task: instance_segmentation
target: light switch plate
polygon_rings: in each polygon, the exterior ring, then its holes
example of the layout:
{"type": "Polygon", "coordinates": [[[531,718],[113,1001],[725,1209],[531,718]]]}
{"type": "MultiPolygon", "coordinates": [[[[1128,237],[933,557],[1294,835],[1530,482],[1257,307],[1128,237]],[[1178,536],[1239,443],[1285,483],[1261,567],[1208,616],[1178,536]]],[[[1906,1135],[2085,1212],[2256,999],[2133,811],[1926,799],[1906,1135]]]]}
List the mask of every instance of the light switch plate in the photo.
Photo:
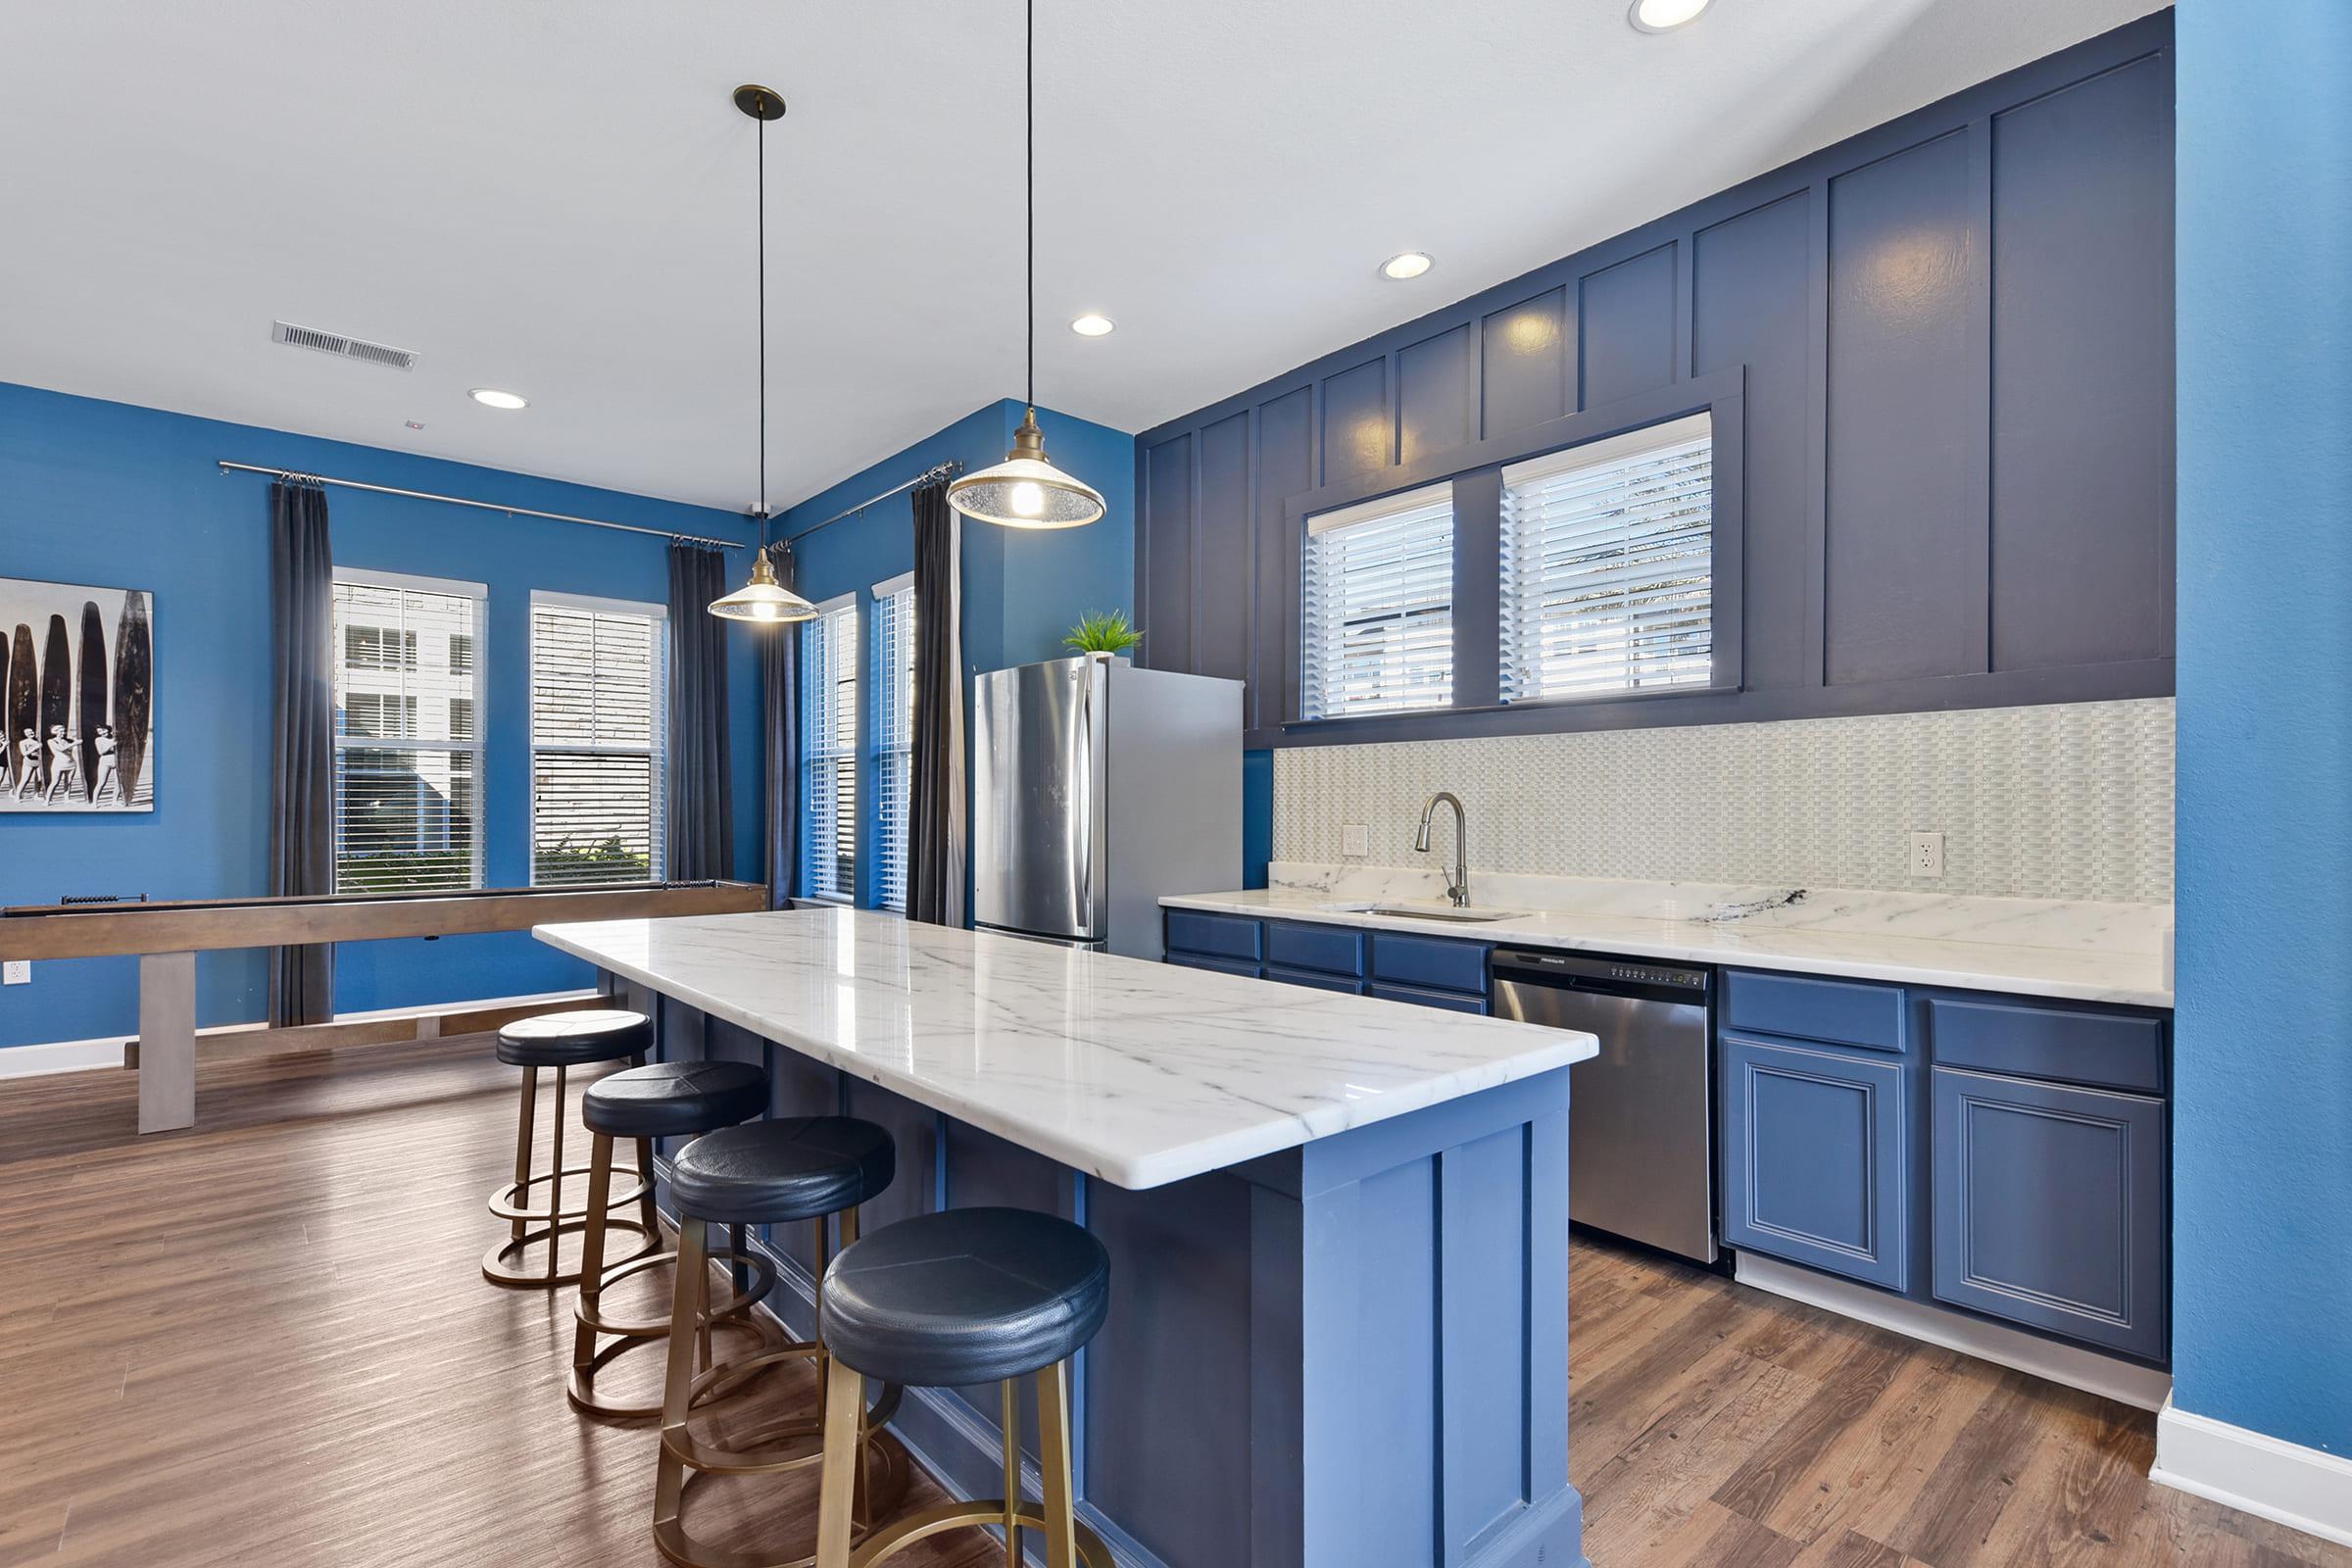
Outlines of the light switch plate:
{"type": "Polygon", "coordinates": [[[11,986],[28,984],[30,979],[30,960],[11,960],[0,966],[0,982],[11,986]]]}
{"type": "Polygon", "coordinates": [[[1369,856],[1369,833],[1367,824],[1344,824],[1343,829],[1343,854],[1345,858],[1362,858],[1369,856]]]}
{"type": "Polygon", "coordinates": [[[1944,834],[1940,831],[1913,831],[1910,835],[1909,873],[1915,879],[1939,879],[1944,873],[1944,834]]]}

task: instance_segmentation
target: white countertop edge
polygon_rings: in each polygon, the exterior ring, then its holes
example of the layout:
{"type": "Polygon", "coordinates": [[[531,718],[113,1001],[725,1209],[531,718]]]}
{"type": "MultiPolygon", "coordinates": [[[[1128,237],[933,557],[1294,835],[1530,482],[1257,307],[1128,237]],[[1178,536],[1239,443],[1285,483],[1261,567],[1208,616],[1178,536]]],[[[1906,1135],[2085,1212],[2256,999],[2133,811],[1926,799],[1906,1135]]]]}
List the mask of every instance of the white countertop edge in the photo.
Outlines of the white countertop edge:
{"type": "MultiPolygon", "coordinates": [[[[1017,1121],[994,1108],[957,1101],[917,1078],[876,1069],[871,1059],[838,1050],[679,981],[618,959],[568,935],[564,923],[532,927],[534,939],[777,1044],[1079,1171],[1128,1190],[1146,1190],[1205,1174],[1574,1064],[1598,1055],[1597,1038],[1580,1031],[1556,1031],[1557,1042],[1474,1070],[1460,1071],[1384,1093],[1375,1100],[1340,1103],[1127,1160],[1104,1160],[1100,1152],[1017,1121]]],[[[1410,1004],[1378,1002],[1379,1006],[1406,1006],[1410,1004]]]]}
{"type": "MultiPolygon", "coordinates": [[[[1738,940],[1709,942],[1690,924],[1551,910],[1486,923],[1469,924],[1324,908],[1292,895],[1259,889],[1237,892],[1168,895],[1158,901],[1164,906],[1500,944],[1615,954],[1729,966],[2171,1009],[2175,1004],[2173,990],[2160,984],[2134,984],[2035,973],[2029,958],[2023,967],[1993,961],[1993,956],[2047,951],[2052,964],[2098,962],[2101,956],[2065,950],[2018,950],[1972,942],[1782,929],[1755,932],[1794,951],[1760,949],[1738,940]],[[1808,943],[1832,944],[1841,940],[1898,944],[1919,949],[1917,957],[1862,956],[1804,951],[1808,943]],[[1556,922],[1584,920],[1608,929],[1581,932],[1556,922]]],[[[2113,962],[2156,967],[2156,960],[2119,955],[2113,962]]]]}

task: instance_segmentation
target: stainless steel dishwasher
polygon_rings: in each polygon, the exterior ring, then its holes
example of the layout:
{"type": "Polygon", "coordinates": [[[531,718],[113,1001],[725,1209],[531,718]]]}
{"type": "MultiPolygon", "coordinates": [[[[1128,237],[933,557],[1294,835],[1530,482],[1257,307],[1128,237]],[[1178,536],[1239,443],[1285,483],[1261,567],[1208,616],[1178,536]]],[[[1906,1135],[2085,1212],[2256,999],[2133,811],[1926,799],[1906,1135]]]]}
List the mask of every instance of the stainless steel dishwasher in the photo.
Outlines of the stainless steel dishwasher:
{"type": "Polygon", "coordinates": [[[1708,968],[1592,955],[1497,948],[1492,956],[1491,981],[1494,1015],[1594,1034],[1600,1054],[1571,1070],[1571,1218],[1576,1221],[1709,1264],[1717,1259],[1712,1144],[1711,972],[1708,968]]]}

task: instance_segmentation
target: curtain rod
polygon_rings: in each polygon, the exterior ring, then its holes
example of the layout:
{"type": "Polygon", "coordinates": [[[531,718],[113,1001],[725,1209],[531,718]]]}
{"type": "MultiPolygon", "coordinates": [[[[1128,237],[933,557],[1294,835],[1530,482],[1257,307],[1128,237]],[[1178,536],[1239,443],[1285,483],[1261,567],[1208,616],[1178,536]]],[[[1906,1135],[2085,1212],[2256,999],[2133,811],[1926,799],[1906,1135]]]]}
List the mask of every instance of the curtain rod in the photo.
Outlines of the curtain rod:
{"type": "Polygon", "coordinates": [[[961,471],[962,466],[959,461],[951,460],[934,466],[905,482],[783,538],[779,542],[788,544],[832,523],[857,514],[883,501],[936,478],[951,477],[961,471]]]}
{"type": "Polygon", "coordinates": [[[638,533],[724,549],[747,548],[740,542],[515,506],[502,505],[447,495],[386,486],[288,469],[218,460],[218,468],[224,473],[232,471],[265,474],[286,481],[298,481],[496,512],[514,516],[528,516],[638,533]]]}

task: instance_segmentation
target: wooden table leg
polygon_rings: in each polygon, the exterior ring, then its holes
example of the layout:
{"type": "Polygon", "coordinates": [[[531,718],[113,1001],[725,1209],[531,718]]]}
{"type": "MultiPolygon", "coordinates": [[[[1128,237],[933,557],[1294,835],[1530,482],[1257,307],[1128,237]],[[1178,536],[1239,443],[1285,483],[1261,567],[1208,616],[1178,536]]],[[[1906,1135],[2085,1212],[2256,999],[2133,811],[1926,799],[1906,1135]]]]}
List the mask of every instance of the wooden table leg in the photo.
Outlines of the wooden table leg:
{"type": "Polygon", "coordinates": [[[143,955],[139,960],[139,1004],[138,1130],[142,1134],[191,1127],[195,1120],[195,954],[181,953],[143,955]]]}

